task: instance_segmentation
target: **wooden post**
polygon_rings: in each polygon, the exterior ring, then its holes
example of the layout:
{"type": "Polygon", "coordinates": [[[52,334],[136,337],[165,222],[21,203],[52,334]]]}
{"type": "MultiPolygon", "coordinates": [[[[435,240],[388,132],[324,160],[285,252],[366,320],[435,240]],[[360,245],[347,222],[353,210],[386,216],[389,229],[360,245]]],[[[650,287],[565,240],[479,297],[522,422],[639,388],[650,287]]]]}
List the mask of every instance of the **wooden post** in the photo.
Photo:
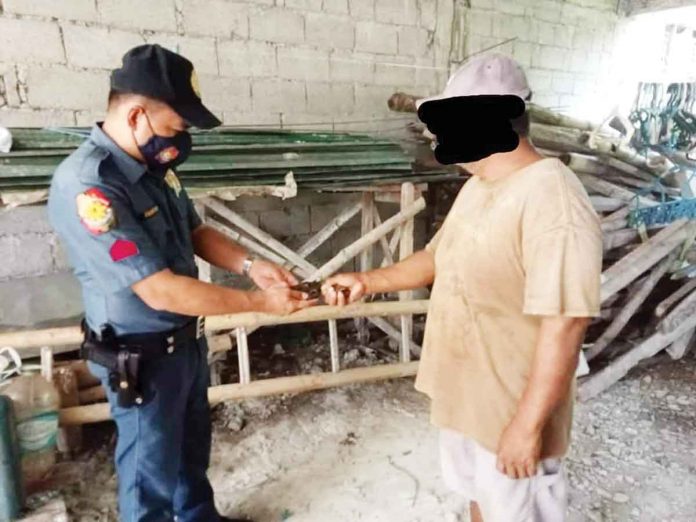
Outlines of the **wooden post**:
{"type": "MultiPolygon", "coordinates": [[[[405,363],[410,361],[411,353],[411,340],[413,328],[413,319],[411,315],[401,315],[401,349],[400,358],[401,362],[405,363]]],[[[412,217],[402,225],[401,229],[400,250],[399,256],[400,262],[413,254],[414,246],[414,217],[412,217]]],[[[403,183],[401,193],[401,209],[402,211],[412,205],[415,200],[415,186],[411,183],[403,183]]],[[[399,294],[400,301],[409,301],[413,299],[413,291],[404,291],[399,294]]]]}
{"type": "Polygon", "coordinates": [[[334,374],[340,371],[340,356],[337,325],[337,320],[329,320],[328,323],[329,327],[330,347],[331,366],[331,370],[334,374]]]}
{"type": "Polygon", "coordinates": [[[596,374],[590,377],[579,386],[578,393],[580,399],[584,401],[594,397],[622,378],[637,364],[642,360],[653,356],[677,340],[696,327],[696,315],[691,315],[679,327],[669,333],[657,332],[637,346],[619,357],[606,367],[596,374]]]}
{"type": "MultiPolygon", "coordinates": [[[[61,366],[53,369],[53,383],[60,396],[60,408],[79,406],[81,404],[78,389],[77,377],[75,371],[69,366],[61,366]]],[[[82,444],[82,429],[79,427],[64,427],[59,430],[57,440],[57,445],[58,451],[68,457],[68,458],[80,451],[82,444]]]]}
{"type": "MultiPolygon", "coordinates": [[[[362,209],[361,237],[368,235],[374,228],[374,210],[375,205],[374,200],[374,193],[370,192],[364,192],[361,203],[362,209]]],[[[360,264],[359,268],[360,272],[366,272],[372,269],[374,248],[373,245],[368,245],[360,254],[360,264]]],[[[359,342],[366,345],[369,341],[369,331],[365,318],[356,318],[355,321],[359,342]]]]}
{"type": "Polygon", "coordinates": [[[240,384],[247,384],[251,382],[250,371],[250,365],[248,345],[247,331],[245,327],[240,327],[236,329],[239,370],[240,384]]]}

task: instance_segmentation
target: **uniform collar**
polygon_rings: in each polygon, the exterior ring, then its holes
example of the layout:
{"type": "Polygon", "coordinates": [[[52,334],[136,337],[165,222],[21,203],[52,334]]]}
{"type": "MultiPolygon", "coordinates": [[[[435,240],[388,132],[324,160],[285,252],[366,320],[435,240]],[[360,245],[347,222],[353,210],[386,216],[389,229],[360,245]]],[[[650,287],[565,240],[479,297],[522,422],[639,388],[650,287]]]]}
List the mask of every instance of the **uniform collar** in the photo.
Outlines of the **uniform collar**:
{"type": "Polygon", "coordinates": [[[147,171],[146,165],[138,161],[129,155],[114,142],[101,128],[103,122],[98,122],[93,128],[90,135],[90,140],[96,145],[110,152],[112,157],[118,168],[132,184],[136,184],[147,171]]]}

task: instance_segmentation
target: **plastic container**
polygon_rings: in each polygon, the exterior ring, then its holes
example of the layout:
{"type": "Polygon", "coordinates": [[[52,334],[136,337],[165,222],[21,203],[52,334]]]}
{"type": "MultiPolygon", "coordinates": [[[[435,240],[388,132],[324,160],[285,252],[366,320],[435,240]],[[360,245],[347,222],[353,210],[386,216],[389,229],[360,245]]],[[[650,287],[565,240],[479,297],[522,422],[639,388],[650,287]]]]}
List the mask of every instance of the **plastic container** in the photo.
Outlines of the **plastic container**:
{"type": "Polygon", "coordinates": [[[17,425],[17,435],[21,457],[21,467],[25,490],[31,493],[51,471],[56,461],[56,444],[58,428],[58,417],[60,400],[59,395],[53,385],[38,373],[26,373],[8,380],[0,386],[0,393],[11,398],[13,403],[17,425]]]}
{"type": "Polygon", "coordinates": [[[24,498],[22,482],[20,459],[20,453],[17,436],[12,400],[5,396],[0,396],[0,522],[10,522],[19,517],[23,504],[24,498]]]}

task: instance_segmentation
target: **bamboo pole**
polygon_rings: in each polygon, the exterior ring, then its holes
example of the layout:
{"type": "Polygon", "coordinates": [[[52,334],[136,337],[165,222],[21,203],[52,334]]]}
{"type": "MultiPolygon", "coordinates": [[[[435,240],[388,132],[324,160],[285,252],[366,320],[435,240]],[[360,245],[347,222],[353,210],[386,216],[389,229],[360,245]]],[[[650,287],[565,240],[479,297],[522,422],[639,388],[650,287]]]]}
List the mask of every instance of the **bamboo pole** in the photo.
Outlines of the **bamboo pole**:
{"type": "Polygon", "coordinates": [[[639,197],[632,191],[610,182],[590,174],[578,173],[578,177],[586,188],[607,196],[621,200],[627,203],[633,203],[637,200],[641,205],[648,206],[654,206],[659,203],[652,199],[643,196],[639,197]]]}
{"type": "Polygon", "coordinates": [[[312,253],[330,238],[345,224],[361,211],[362,206],[360,202],[346,208],[335,218],[318,232],[303,245],[298,250],[298,255],[305,258],[312,253]]]}
{"type": "Polygon", "coordinates": [[[351,259],[365,248],[379,241],[379,238],[387,234],[424,209],[426,204],[424,198],[419,198],[414,204],[398,213],[387,220],[379,226],[373,229],[367,236],[363,236],[355,242],[344,249],[312,275],[308,280],[315,281],[319,281],[332,274],[342,267],[345,263],[351,259]]]}
{"type": "Polygon", "coordinates": [[[622,378],[637,364],[642,360],[655,355],[691,330],[696,327],[696,315],[691,315],[678,328],[667,334],[659,331],[628,352],[622,355],[602,370],[582,383],[577,391],[581,400],[588,400],[596,396],[622,378]]]}
{"type": "Polygon", "coordinates": [[[273,250],[281,256],[295,264],[299,269],[305,273],[311,273],[314,268],[313,266],[291,249],[280,242],[264,231],[249,222],[240,215],[222,203],[213,199],[211,199],[206,202],[207,207],[220,216],[245,232],[255,238],[267,247],[273,250]]]}
{"type": "Polygon", "coordinates": [[[648,241],[639,246],[613,265],[602,274],[601,301],[605,300],[628,285],[644,272],[652,267],[688,237],[685,231],[688,221],[684,219],[674,222],[659,232],[648,241]]]}
{"type": "MultiPolygon", "coordinates": [[[[285,316],[280,316],[251,312],[239,314],[212,316],[206,319],[206,332],[234,329],[241,326],[249,328],[257,326],[280,324],[291,324],[336,319],[348,319],[360,314],[367,316],[378,316],[399,315],[403,313],[427,313],[428,300],[407,302],[391,302],[357,303],[342,308],[338,307],[320,306],[307,309],[285,316]]],[[[79,327],[74,326],[39,330],[0,333],[0,346],[11,346],[19,350],[23,348],[41,346],[51,346],[67,344],[77,344],[81,342],[82,336],[79,327]]]]}
{"type": "MultiPolygon", "coordinates": [[[[394,264],[394,259],[393,254],[386,236],[382,236],[380,239],[380,243],[382,248],[383,254],[382,266],[386,260],[387,265],[391,265],[394,264]]],[[[382,224],[382,220],[376,205],[373,208],[373,216],[375,225],[378,226],[382,224]]]]}
{"type": "MultiPolygon", "coordinates": [[[[403,314],[400,318],[401,326],[401,344],[400,359],[402,363],[410,362],[411,348],[410,344],[413,330],[413,323],[412,316],[403,314]]],[[[413,254],[414,246],[414,220],[412,217],[402,225],[399,260],[402,261],[413,254]]],[[[404,183],[402,186],[401,199],[401,207],[402,211],[412,205],[415,199],[415,186],[411,183],[404,183]]],[[[399,299],[402,301],[409,301],[413,299],[413,291],[404,291],[399,293],[399,299]]]]}
{"type": "Polygon", "coordinates": [[[656,267],[645,281],[640,283],[638,288],[628,300],[624,307],[593,345],[584,352],[588,361],[590,361],[598,355],[612,343],[641,305],[673,264],[676,256],[671,255],[656,267]]]}
{"type": "Polygon", "coordinates": [[[227,226],[210,217],[208,217],[206,224],[231,238],[240,245],[252,252],[264,258],[277,264],[282,264],[285,260],[274,252],[268,249],[227,226]]]}
{"type": "MultiPolygon", "coordinates": [[[[224,385],[210,388],[208,392],[209,400],[212,405],[225,401],[262,397],[271,395],[288,394],[295,394],[351,384],[355,384],[413,376],[417,373],[418,361],[404,364],[392,364],[358,368],[341,371],[337,373],[326,373],[269,379],[256,381],[246,385],[236,384],[224,385]]],[[[110,417],[109,405],[105,403],[64,409],[60,413],[60,421],[63,426],[77,425],[107,421],[110,417]]]]}
{"type": "Polygon", "coordinates": [[[585,131],[594,131],[594,126],[592,123],[567,116],[529,102],[527,105],[527,109],[531,121],[551,125],[563,127],[573,128],[585,131]]]}
{"type": "Polygon", "coordinates": [[[564,152],[558,158],[574,172],[579,172],[591,174],[604,177],[608,175],[611,176],[618,174],[623,174],[627,176],[641,180],[643,187],[648,186],[655,181],[656,176],[650,172],[624,162],[618,159],[610,157],[604,157],[600,158],[592,155],[582,154],[571,152],[564,152]]]}
{"type": "MultiPolygon", "coordinates": [[[[394,258],[396,251],[399,246],[401,237],[401,228],[399,227],[394,230],[392,237],[389,241],[389,249],[393,258],[394,258]]],[[[388,266],[386,260],[383,260],[381,267],[388,266]]]]}
{"type": "Polygon", "coordinates": [[[249,312],[227,315],[214,316],[206,319],[206,327],[212,330],[224,330],[244,327],[248,329],[263,326],[315,322],[333,319],[337,320],[348,319],[359,316],[372,317],[396,315],[400,315],[404,313],[421,314],[427,313],[428,307],[428,300],[415,300],[408,302],[382,301],[367,303],[354,303],[343,307],[319,306],[306,309],[284,316],[273,315],[257,312],[249,312]]]}

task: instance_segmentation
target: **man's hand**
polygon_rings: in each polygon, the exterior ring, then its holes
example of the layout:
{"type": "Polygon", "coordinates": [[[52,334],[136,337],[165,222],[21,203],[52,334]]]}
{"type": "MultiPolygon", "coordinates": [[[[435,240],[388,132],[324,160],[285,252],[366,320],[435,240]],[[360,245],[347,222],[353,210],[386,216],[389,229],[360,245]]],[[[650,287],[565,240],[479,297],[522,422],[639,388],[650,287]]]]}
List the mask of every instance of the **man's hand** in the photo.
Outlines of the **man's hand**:
{"type": "Polygon", "coordinates": [[[368,287],[366,274],[360,273],[347,273],[345,274],[339,274],[328,279],[326,281],[322,287],[322,292],[325,302],[331,306],[343,306],[347,304],[357,302],[368,293],[368,287]]]}
{"type": "Polygon", "coordinates": [[[254,292],[254,298],[259,302],[255,308],[269,314],[280,315],[287,315],[296,311],[313,306],[317,304],[317,300],[309,300],[307,294],[299,291],[292,290],[286,286],[275,286],[262,291],[254,292]]]}
{"type": "Polygon", "coordinates": [[[541,431],[529,428],[514,418],[503,433],[500,440],[497,455],[497,470],[513,479],[529,478],[535,476],[540,459],[542,442],[541,431]]]}
{"type": "Polygon", "coordinates": [[[282,286],[286,287],[296,285],[298,282],[294,275],[286,269],[268,261],[260,259],[255,259],[248,274],[250,278],[260,289],[264,290],[276,286],[282,286]]]}

